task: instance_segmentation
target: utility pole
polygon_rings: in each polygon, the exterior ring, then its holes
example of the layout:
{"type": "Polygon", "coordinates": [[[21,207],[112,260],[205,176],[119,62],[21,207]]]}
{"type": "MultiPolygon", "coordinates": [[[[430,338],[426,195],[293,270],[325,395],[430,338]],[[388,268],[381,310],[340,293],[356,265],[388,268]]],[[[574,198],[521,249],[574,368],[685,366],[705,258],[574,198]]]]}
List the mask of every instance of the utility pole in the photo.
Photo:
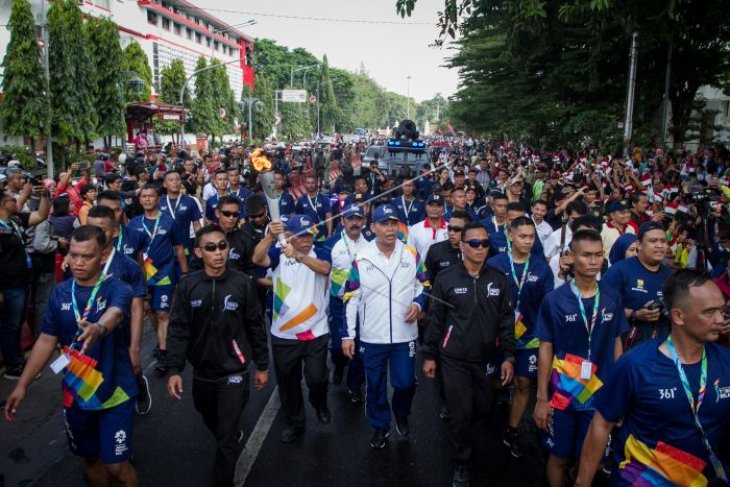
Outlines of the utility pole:
{"type": "Polygon", "coordinates": [[[407,81],[407,119],[410,120],[410,83],[411,77],[410,75],[406,77],[407,81]]]}
{"type": "MultiPolygon", "coordinates": [[[[50,48],[46,13],[46,0],[41,0],[41,34],[43,42],[43,57],[45,76],[47,84],[47,96],[50,102],[51,93],[50,80],[49,52],[50,48]]],[[[49,110],[48,114],[46,134],[46,158],[48,177],[53,180],[54,174],[53,147],[52,142],[52,110],[49,110]]]]}
{"type": "Polygon", "coordinates": [[[626,109],[624,129],[624,140],[625,150],[624,155],[627,156],[630,154],[630,147],[632,135],[633,114],[634,104],[638,49],[638,32],[635,31],[632,36],[632,42],[630,56],[630,62],[628,78],[628,83],[626,105],[626,109]]]}
{"type": "Polygon", "coordinates": [[[275,118],[273,128],[273,137],[278,140],[278,128],[279,122],[277,121],[279,116],[279,99],[281,90],[274,90],[275,112],[275,118]]]}
{"type": "Polygon", "coordinates": [[[669,94],[671,81],[671,72],[673,48],[673,38],[671,38],[669,42],[667,56],[667,60],[665,80],[665,85],[660,132],[660,137],[661,145],[664,149],[666,146],[666,142],[668,126],[668,116],[670,104],[669,94]]]}

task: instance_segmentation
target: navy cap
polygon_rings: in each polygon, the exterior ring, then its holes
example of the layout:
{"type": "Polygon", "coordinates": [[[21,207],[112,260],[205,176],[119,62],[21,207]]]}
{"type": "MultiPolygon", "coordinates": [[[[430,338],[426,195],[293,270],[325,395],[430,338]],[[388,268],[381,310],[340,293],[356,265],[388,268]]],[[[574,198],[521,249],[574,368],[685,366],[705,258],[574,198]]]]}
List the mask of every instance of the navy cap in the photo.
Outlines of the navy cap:
{"type": "Polygon", "coordinates": [[[381,205],[376,209],[374,214],[373,221],[379,223],[383,223],[388,220],[392,220],[399,221],[395,208],[390,205],[381,205]]]}
{"type": "Polygon", "coordinates": [[[366,200],[365,195],[366,194],[360,193],[354,193],[353,197],[353,201],[358,202],[363,202],[366,200]]]}
{"type": "Polygon", "coordinates": [[[654,221],[650,221],[642,224],[639,228],[637,237],[640,241],[645,234],[651,231],[655,230],[659,230],[663,232],[667,232],[663,226],[660,222],[654,221]]]}
{"type": "Polygon", "coordinates": [[[606,205],[606,213],[610,213],[627,210],[629,209],[628,203],[624,200],[613,200],[606,205]]]}
{"type": "Polygon", "coordinates": [[[349,218],[356,217],[365,218],[365,214],[362,207],[355,204],[350,204],[344,208],[343,213],[343,218],[349,218]]]}
{"type": "Polygon", "coordinates": [[[313,234],[317,233],[317,227],[308,216],[299,214],[288,216],[285,220],[283,217],[281,221],[285,223],[286,230],[295,234],[301,234],[306,233],[313,234]]]}
{"type": "Polygon", "coordinates": [[[427,202],[427,204],[431,204],[434,203],[443,206],[444,204],[444,198],[439,194],[432,194],[428,197],[427,202]]]}

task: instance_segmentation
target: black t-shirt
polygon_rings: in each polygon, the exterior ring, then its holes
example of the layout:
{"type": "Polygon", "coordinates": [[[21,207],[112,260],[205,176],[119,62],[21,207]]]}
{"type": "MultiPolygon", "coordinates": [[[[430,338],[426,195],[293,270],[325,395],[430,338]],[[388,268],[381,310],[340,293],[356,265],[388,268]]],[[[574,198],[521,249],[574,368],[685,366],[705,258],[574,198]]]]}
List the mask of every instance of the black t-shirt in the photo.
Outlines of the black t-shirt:
{"type": "Polygon", "coordinates": [[[8,222],[0,222],[0,270],[0,290],[10,289],[24,286],[30,283],[33,274],[29,271],[28,255],[25,247],[27,238],[24,230],[29,226],[29,214],[25,213],[19,215],[14,217],[8,222]]]}

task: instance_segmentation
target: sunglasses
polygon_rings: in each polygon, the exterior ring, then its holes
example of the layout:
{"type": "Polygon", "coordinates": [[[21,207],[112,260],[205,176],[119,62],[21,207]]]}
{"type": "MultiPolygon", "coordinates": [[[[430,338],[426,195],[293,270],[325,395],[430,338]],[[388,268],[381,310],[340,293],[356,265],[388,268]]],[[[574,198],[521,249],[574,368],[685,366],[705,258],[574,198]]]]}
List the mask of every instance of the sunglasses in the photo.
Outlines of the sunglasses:
{"type": "Polygon", "coordinates": [[[217,243],[218,244],[211,242],[206,243],[202,248],[206,251],[209,252],[213,252],[217,249],[222,251],[228,248],[228,243],[226,240],[222,240],[217,243]]]}
{"type": "Polygon", "coordinates": [[[262,218],[266,216],[266,213],[265,212],[255,215],[249,215],[250,219],[258,219],[262,218]]]}
{"type": "Polygon", "coordinates": [[[463,229],[463,227],[457,226],[447,225],[447,230],[450,232],[455,232],[457,233],[462,231],[463,229]]]}
{"type": "Polygon", "coordinates": [[[228,218],[237,217],[239,216],[239,212],[237,211],[231,211],[219,210],[221,215],[222,215],[228,218]]]}
{"type": "Polygon", "coordinates": [[[483,248],[487,248],[489,247],[489,243],[488,239],[471,239],[473,240],[468,240],[464,242],[470,247],[474,249],[483,248]]]}

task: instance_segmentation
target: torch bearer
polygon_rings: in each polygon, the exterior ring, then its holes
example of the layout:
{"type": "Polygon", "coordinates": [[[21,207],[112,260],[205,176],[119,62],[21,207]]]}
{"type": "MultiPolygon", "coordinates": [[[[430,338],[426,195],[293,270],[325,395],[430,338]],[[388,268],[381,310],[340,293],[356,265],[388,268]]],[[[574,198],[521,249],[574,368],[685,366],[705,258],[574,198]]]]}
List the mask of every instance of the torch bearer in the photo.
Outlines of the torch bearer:
{"type": "MultiPolygon", "coordinates": [[[[250,158],[252,164],[259,173],[259,179],[267,201],[272,222],[281,220],[279,204],[281,197],[281,193],[276,189],[274,177],[270,160],[265,156],[265,152],[263,148],[258,148],[253,151],[250,158]]],[[[281,243],[285,243],[285,235],[282,233],[278,235],[278,239],[281,243]]]]}

